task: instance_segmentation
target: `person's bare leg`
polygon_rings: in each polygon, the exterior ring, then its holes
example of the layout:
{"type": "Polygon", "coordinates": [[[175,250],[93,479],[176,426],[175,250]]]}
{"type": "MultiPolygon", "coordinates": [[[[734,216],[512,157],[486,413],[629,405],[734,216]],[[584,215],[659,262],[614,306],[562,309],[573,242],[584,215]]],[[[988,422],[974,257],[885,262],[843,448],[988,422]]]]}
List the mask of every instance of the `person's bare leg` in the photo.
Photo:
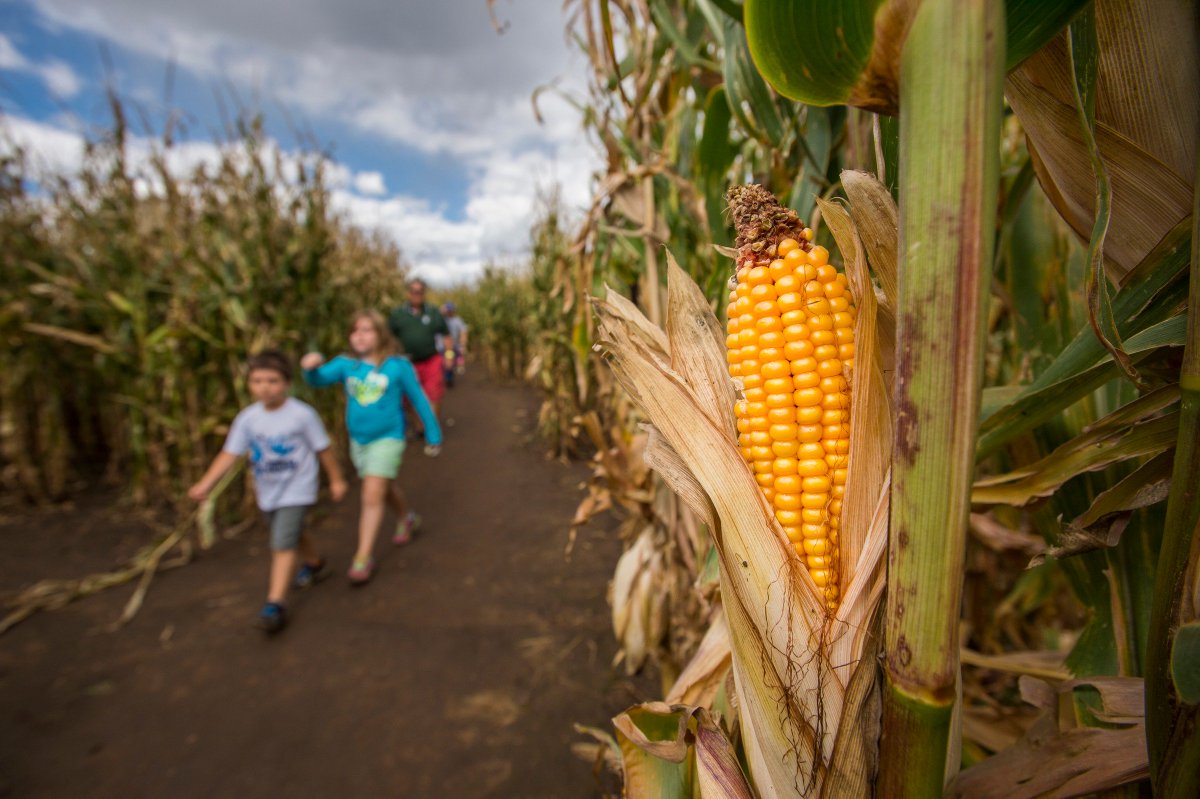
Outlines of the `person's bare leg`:
{"type": "Polygon", "coordinates": [[[362,478],[362,490],[358,548],[355,557],[355,561],[365,561],[371,557],[383,518],[388,484],[390,481],[386,477],[366,476],[362,478]]]}
{"type": "Polygon", "coordinates": [[[281,604],[285,603],[288,589],[295,572],[297,560],[297,549],[277,550],[272,552],[272,557],[269,584],[268,601],[281,604]]]}

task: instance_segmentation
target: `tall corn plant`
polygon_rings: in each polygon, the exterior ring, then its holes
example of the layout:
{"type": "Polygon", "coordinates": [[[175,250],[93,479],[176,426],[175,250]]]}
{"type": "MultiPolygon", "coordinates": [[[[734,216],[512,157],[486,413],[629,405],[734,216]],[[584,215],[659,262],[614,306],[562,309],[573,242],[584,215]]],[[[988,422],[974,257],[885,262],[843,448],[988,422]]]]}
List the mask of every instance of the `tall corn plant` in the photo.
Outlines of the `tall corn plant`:
{"type": "MultiPolygon", "coordinates": [[[[1021,524],[1046,537],[1051,559],[1092,616],[1059,677],[1048,684],[1030,677],[1052,673],[1028,665],[1021,695],[1047,712],[1027,737],[963,773],[947,789],[958,796],[1076,795],[1135,780],[1150,770],[1162,795],[1189,795],[1195,780],[1190,744],[1195,697],[1186,664],[1192,635],[1185,586],[1194,567],[1195,508],[1191,421],[1172,412],[1179,393],[1179,347],[1185,343],[1184,307],[1195,157],[1195,69],[1176,71],[1135,59],[1161,23],[1188,65],[1196,52],[1194,12],[1148,4],[1102,4],[1081,16],[1079,3],[1006,5],[1004,26],[996,5],[927,3],[813,4],[750,2],[745,11],[755,62],[778,90],[797,99],[901,113],[899,225],[878,183],[846,180],[851,212],[885,297],[898,285],[896,465],[885,634],[887,673],[880,795],[934,795],[957,769],[957,627],[968,499],[979,509],[1014,509],[1044,503],[1021,524]],[[1043,340],[1069,339],[1066,346],[985,371],[1026,380],[982,392],[984,331],[995,344],[998,318],[1034,324],[1039,302],[1018,292],[984,309],[994,246],[1011,279],[1038,273],[1013,260],[1018,252],[1042,252],[1019,230],[1033,175],[1046,195],[1087,245],[1086,258],[1043,270],[1054,331],[1043,340]],[[1003,40],[1009,98],[1027,135],[1028,162],[1006,177],[999,224],[993,227],[997,140],[995,53],[1003,40]],[[1187,188],[1154,198],[1150,240],[1130,257],[1125,225],[1149,223],[1137,199],[1147,174],[1187,188]],[[1174,557],[1159,562],[1159,595],[1152,599],[1156,523],[1168,482],[1171,444],[1182,442],[1169,492],[1167,540],[1174,557]],[[1165,123],[1143,132],[1112,98],[1137,93],[1165,123]],[[1151,700],[1151,764],[1146,764],[1140,692],[1143,661],[1151,700]],[[951,296],[939,306],[931,278],[939,273],[951,296]],[[935,69],[947,54],[965,59],[960,70],[935,69]],[[970,485],[977,457],[991,476],[970,485]],[[929,358],[929,351],[959,347],[958,357],[929,358]],[[899,283],[887,283],[888,263],[898,264],[899,283]],[[1137,86],[1155,83],[1169,90],[1139,94],[1137,86]],[[945,309],[966,310],[962,327],[945,309]],[[919,221],[929,208],[941,209],[927,225],[919,221]],[[1116,253],[1104,247],[1111,238],[1123,238],[1116,253]],[[966,220],[943,226],[963,208],[966,220]],[[946,148],[947,135],[969,137],[946,148]]],[[[632,710],[617,723],[631,794],[688,795],[697,789],[744,796],[751,788],[735,779],[738,752],[749,765],[754,791],[816,795],[824,777],[817,761],[792,758],[791,787],[775,762],[756,760],[752,717],[772,711],[748,707],[743,691],[731,703],[721,682],[723,621],[713,627],[685,676],[709,675],[670,694],[693,709],[649,706],[632,710]],[[722,729],[742,748],[730,751],[719,725],[695,704],[733,710],[742,724],[722,729]]],[[[676,484],[699,508],[710,485],[676,484]]],[[[694,388],[671,340],[665,361],[694,388]]],[[[803,717],[775,693],[775,720],[803,717]]],[[[630,388],[644,402],[654,403],[651,375],[630,388]]],[[[750,569],[751,557],[730,564],[722,552],[722,568],[750,569]]],[[[745,654],[732,634],[733,670],[745,654]]],[[[618,343],[613,358],[622,369],[628,357],[618,343]]],[[[707,467],[685,455],[685,466],[695,472],[707,467]]],[[[773,638],[775,653],[795,642],[773,638]]],[[[887,161],[886,124],[879,150],[887,161]]]]}
{"type": "MultiPolygon", "coordinates": [[[[0,393],[1,435],[21,489],[32,498],[63,497],[65,480],[57,464],[103,464],[105,476],[126,486],[131,500],[144,504],[181,496],[181,489],[198,476],[234,411],[246,401],[241,366],[247,353],[270,344],[295,353],[309,346],[342,347],[345,320],[356,306],[386,307],[401,296],[403,279],[396,247],[351,229],[331,212],[319,157],[307,157],[291,165],[264,142],[258,122],[244,123],[216,162],[184,174],[175,167],[171,132],[144,147],[126,129],[123,105],[113,98],[114,124],[104,137],[89,144],[80,172],[70,175],[33,175],[17,153],[7,161],[3,213],[5,283],[0,289],[6,351],[14,354],[0,393]]],[[[72,471],[69,477],[91,479],[95,473],[72,471]]]]}
{"type": "MultiPolygon", "coordinates": [[[[870,145],[870,118],[856,111],[799,106],[780,100],[752,66],[738,6],[706,0],[638,3],[593,0],[573,3],[573,31],[591,66],[588,97],[578,100],[584,122],[606,152],[606,169],[592,205],[570,250],[569,268],[553,288],[574,320],[574,342],[590,342],[593,333],[590,312],[575,300],[583,293],[598,293],[610,285],[644,311],[654,324],[663,324],[665,302],[662,246],[666,241],[708,297],[719,297],[730,267],[712,247],[733,242],[723,200],[727,186],[752,174],[767,181],[805,215],[820,218],[816,198],[832,193],[842,167],[874,165],[876,152],[870,145]]],[[[590,422],[576,427],[601,452],[613,450],[620,455],[601,462],[580,516],[616,503],[633,511],[626,537],[632,550],[618,567],[617,586],[635,585],[624,576],[649,572],[657,576],[640,584],[700,584],[702,591],[669,591],[693,608],[712,608],[704,596],[712,589],[715,559],[690,513],[678,516],[669,497],[656,500],[656,476],[623,465],[645,445],[628,404],[611,394],[606,370],[597,370],[584,349],[576,348],[576,374],[587,374],[597,390],[584,396],[576,418],[590,422]],[[679,536],[671,528],[690,531],[679,536]]],[[[711,609],[658,658],[669,679],[698,643],[711,609]]],[[[679,632],[685,621],[677,612],[673,623],[657,627],[659,634],[679,632]]],[[[562,428],[566,406],[550,401],[562,428]]],[[[639,594],[659,599],[665,591],[645,588],[639,594]]],[[[614,602],[627,608],[618,588],[614,602]]],[[[618,631],[631,628],[614,618],[618,631]]],[[[632,615],[653,618],[657,610],[632,615]]]]}

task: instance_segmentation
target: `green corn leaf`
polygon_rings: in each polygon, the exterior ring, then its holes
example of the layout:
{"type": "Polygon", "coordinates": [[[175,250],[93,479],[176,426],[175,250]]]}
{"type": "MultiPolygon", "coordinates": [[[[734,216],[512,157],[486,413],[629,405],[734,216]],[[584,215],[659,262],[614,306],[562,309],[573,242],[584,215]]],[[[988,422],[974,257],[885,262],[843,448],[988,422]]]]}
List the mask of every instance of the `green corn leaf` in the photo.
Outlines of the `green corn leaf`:
{"type": "Polygon", "coordinates": [[[724,77],[730,108],[745,130],[764,143],[776,148],[781,145],[784,135],[784,124],[769,87],[760,75],[751,59],[744,29],[731,19],[726,19],[724,25],[725,56],[724,61],[724,77]]]}
{"type": "Polygon", "coordinates": [[[686,742],[688,714],[661,703],[645,703],[628,709],[613,720],[622,754],[626,793],[631,796],[660,797],[664,799],[692,799],[692,790],[689,748],[686,742]]]}
{"type": "Polygon", "coordinates": [[[1200,622],[1192,622],[1179,627],[1174,636],[1171,658],[1171,674],[1174,685],[1181,701],[1193,705],[1200,705],[1200,622]]]}
{"type": "MultiPolygon", "coordinates": [[[[1119,334],[1124,337],[1131,336],[1153,323],[1156,312],[1171,312],[1186,295],[1186,275],[1191,244],[1190,220],[1173,228],[1162,240],[1125,279],[1120,290],[1113,299],[1113,312],[1119,334]]],[[[1084,327],[1048,368],[1033,381],[1029,390],[1041,388],[1090,367],[1104,358],[1105,350],[1088,327],[1084,327]]]]}
{"type": "MultiPolygon", "coordinates": [[[[1108,355],[1098,364],[1042,388],[1022,393],[1018,399],[996,410],[981,422],[976,454],[978,459],[987,457],[1013,438],[1042,424],[1119,374],[1118,367],[1108,355]]],[[[1186,332],[1187,317],[1177,316],[1153,326],[1129,338],[1124,345],[1134,363],[1140,363],[1162,347],[1182,346],[1186,332]]]]}
{"type": "Polygon", "coordinates": [[[730,123],[732,118],[724,86],[716,86],[710,92],[705,103],[703,128],[697,154],[697,168],[705,194],[705,200],[711,236],[714,242],[728,246],[732,241],[724,210],[725,205],[724,196],[726,175],[736,156],[738,150],[731,139],[730,123]]]}
{"type": "Polygon", "coordinates": [[[834,153],[833,129],[830,117],[830,110],[817,107],[809,107],[806,114],[807,123],[801,139],[806,155],[800,179],[794,183],[788,205],[799,214],[801,218],[807,220],[811,219],[816,198],[820,196],[827,186],[826,176],[831,158],[834,153]]]}
{"type": "Polygon", "coordinates": [[[1073,477],[1126,460],[1160,453],[1174,445],[1178,423],[1178,411],[1167,415],[1137,424],[1127,429],[1115,431],[1090,432],[1069,442],[1039,461],[1014,473],[978,482],[972,493],[972,502],[978,504],[1004,504],[1020,506],[1038,498],[1048,496],[1073,477]]]}

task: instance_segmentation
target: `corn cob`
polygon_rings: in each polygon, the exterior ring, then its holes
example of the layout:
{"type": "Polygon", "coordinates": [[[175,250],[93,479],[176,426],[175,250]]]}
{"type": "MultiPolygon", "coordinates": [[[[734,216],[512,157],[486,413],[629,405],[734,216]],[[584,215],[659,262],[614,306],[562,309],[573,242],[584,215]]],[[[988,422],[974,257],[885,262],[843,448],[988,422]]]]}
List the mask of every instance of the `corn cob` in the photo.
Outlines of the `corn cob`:
{"type": "Polygon", "coordinates": [[[740,382],[744,395],[735,406],[739,445],[775,515],[832,611],[839,600],[838,541],[849,451],[850,394],[854,364],[854,326],[856,311],[845,276],[828,263],[828,250],[812,244],[812,231],[761,186],[751,185],[732,188],[728,196],[738,235],[737,271],[729,297],[727,351],[730,375],[740,382]]]}

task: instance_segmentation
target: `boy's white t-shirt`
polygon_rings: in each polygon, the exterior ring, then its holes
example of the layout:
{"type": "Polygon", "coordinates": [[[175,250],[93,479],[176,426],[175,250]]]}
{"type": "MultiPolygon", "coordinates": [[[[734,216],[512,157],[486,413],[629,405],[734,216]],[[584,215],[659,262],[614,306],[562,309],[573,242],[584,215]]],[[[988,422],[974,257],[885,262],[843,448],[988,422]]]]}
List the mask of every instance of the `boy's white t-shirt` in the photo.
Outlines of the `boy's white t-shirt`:
{"type": "Polygon", "coordinates": [[[315,454],[330,447],[330,440],[317,412],[310,405],[289,396],[280,407],[270,411],[258,402],[242,410],[233,421],[223,448],[225,452],[238,456],[248,453],[254,474],[258,506],[264,511],[272,511],[282,507],[316,504],[318,484],[318,462],[315,454]]]}

